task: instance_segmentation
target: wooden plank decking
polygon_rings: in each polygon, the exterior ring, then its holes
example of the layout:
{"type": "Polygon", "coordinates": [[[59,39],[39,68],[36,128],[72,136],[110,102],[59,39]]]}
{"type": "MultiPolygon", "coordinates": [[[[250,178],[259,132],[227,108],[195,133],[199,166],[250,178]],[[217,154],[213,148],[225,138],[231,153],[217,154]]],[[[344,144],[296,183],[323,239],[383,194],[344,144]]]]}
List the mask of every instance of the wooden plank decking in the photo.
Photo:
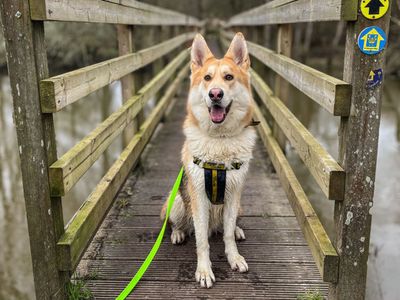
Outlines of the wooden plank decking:
{"type": "MultiPolygon", "coordinates": [[[[128,299],[295,299],[307,290],[319,290],[326,296],[327,285],[321,282],[320,276],[309,249],[303,237],[288,201],[277,177],[271,170],[268,158],[260,141],[258,141],[242,200],[243,214],[239,221],[246,234],[246,240],[238,243],[239,252],[246,258],[249,265],[249,272],[244,274],[231,271],[226,259],[221,234],[212,237],[210,243],[213,268],[217,280],[212,289],[203,289],[195,282],[194,275],[196,267],[195,240],[193,235],[182,245],[177,246],[171,244],[168,231],[158,254],[142,280],[128,299]]],[[[180,97],[167,120],[156,133],[143,155],[140,166],[132,171],[101,227],[85,254],[78,268],[79,275],[88,279],[87,284],[96,299],[114,299],[134,275],[154,243],[162,224],[159,218],[160,209],[172,186],[180,167],[180,151],[183,141],[181,126],[185,113],[185,97],[180,97]]]]}

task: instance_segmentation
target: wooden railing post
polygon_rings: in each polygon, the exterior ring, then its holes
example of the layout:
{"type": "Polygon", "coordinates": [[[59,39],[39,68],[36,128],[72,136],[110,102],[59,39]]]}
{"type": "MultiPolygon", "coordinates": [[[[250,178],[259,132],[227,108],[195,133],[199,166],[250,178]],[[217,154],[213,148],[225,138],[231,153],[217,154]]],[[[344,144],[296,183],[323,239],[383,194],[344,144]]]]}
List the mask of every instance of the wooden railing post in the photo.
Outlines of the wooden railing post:
{"type": "MultiPolygon", "coordinates": [[[[162,26],[156,26],[154,29],[155,32],[154,37],[153,44],[161,43],[162,42],[166,40],[165,36],[163,34],[166,32],[162,30],[162,26]]],[[[154,76],[160,72],[163,68],[163,57],[162,57],[153,62],[153,75],[154,76]]]]}
{"type": "MultiPolygon", "coordinates": [[[[133,37],[133,25],[117,25],[118,44],[119,54],[121,56],[130,53],[134,52],[133,37]]],[[[135,94],[135,73],[131,73],[121,78],[122,99],[124,103],[131,97],[135,94]]],[[[135,119],[132,123],[125,128],[123,135],[123,142],[124,146],[128,146],[129,142],[138,128],[137,119],[135,119]]]]}
{"type": "MultiPolygon", "coordinates": [[[[161,26],[155,26],[153,29],[153,37],[152,44],[155,44],[160,43],[164,40],[162,35],[163,31],[161,26]]],[[[163,57],[161,57],[153,62],[152,65],[152,77],[156,76],[158,73],[162,71],[163,67],[163,57]]],[[[155,98],[156,102],[160,100],[166,88],[166,86],[165,86],[160,89],[160,91],[155,95],[156,99],[155,98]]]]}
{"type": "MultiPolygon", "coordinates": [[[[148,30],[144,27],[135,26],[133,29],[133,50],[137,51],[141,50],[149,46],[145,37],[148,30]],[[139,45],[143,43],[145,45],[139,45]]],[[[137,92],[141,88],[147,83],[148,79],[149,69],[149,65],[144,66],[144,67],[133,73],[134,83],[135,89],[137,92]]],[[[138,114],[135,120],[138,130],[145,120],[144,111],[143,108],[138,114]]]]}
{"type": "Polygon", "coordinates": [[[42,21],[31,21],[29,2],[25,0],[2,0],[0,4],[1,19],[6,43],[8,68],[13,99],[14,113],[14,122],[16,127],[24,192],[35,287],[36,299],[65,299],[65,284],[69,279],[69,274],[65,272],[59,272],[57,263],[58,259],[55,244],[65,229],[62,214],[61,198],[50,196],[48,173],[48,166],[57,160],[53,118],[52,114],[42,114],[40,102],[39,81],[49,76],[44,38],[44,27],[42,21]]]}
{"type": "MultiPolygon", "coordinates": [[[[277,53],[284,55],[291,58],[293,36],[292,25],[288,24],[281,24],[278,26],[277,47],[277,53]]],[[[287,106],[289,102],[289,83],[278,75],[276,75],[275,84],[275,95],[281,99],[287,106]]],[[[281,148],[285,151],[286,139],[284,134],[279,128],[276,123],[274,123],[273,130],[275,136],[281,148]]]]}
{"type": "MultiPolygon", "coordinates": [[[[263,28],[259,26],[251,27],[247,34],[246,33],[245,38],[249,41],[251,41],[258,44],[262,44],[263,42],[262,38],[263,32],[262,33],[263,28]]],[[[257,60],[256,62],[253,58],[251,61],[251,65],[252,67],[257,73],[262,75],[262,71],[265,67],[264,65],[257,60]]]]}
{"type": "MultiPolygon", "coordinates": [[[[163,40],[165,40],[169,39],[173,37],[171,33],[172,32],[171,27],[172,26],[162,26],[161,29],[162,33],[161,34],[163,38],[163,40]]],[[[164,55],[162,59],[163,63],[163,65],[166,65],[171,61],[170,56],[172,57],[169,52],[168,54],[164,55]]]]}
{"type": "Polygon", "coordinates": [[[381,101],[383,90],[382,85],[369,90],[366,86],[367,80],[371,71],[384,68],[385,51],[375,55],[367,55],[362,53],[357,44],[357,38],[362,30],[370,26],[378,26],[388,34],[390,15],[390,7],[385,16],[377,20],[369,20],[359,13],[357,21],[347,23],[347,32],[344,71],[344,80],[352,84],[352,95],[351,112],[349,117],[342,117],[339,132],[340,145],[339,152],[339,160],[346,172],[346,180],[344,201],[335,203],[335,227],[336,233],[335,244],[340,257],[339,277],[337,285],[331,285],[329,292],[329,299],[352,300],[365,299],[365,294],[371,223],[371,217],[370,210],[373,205],[373,201],[379,130],[381,101]]]}

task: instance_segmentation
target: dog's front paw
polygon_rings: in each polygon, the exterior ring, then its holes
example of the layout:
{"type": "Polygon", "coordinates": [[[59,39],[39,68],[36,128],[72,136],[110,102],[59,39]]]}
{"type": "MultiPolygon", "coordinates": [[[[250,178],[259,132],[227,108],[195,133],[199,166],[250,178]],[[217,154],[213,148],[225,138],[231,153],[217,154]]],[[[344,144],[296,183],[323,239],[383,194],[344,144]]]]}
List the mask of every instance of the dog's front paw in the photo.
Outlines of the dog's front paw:
{"type": "Polygon", "coordinates": [[[202,265],[198,265],[197,268],[195,275],[196,281],[200,283],[201,287],[205,287],[209,288],[212,287],[213,283],[214,281],[215,283],[215,277],[211,268],[211,265],[209,264],[204,264],[202,265]]]}
{"type": "Polygon", "coordinates": [[[244,257],[239,254],[237,254],[232,256],[228,255],[228,261],[232,269],[233,270],[237,270],[242,273],[243,272],[247,272],[248,270],[248,266],[244,258],[244,257]]]}

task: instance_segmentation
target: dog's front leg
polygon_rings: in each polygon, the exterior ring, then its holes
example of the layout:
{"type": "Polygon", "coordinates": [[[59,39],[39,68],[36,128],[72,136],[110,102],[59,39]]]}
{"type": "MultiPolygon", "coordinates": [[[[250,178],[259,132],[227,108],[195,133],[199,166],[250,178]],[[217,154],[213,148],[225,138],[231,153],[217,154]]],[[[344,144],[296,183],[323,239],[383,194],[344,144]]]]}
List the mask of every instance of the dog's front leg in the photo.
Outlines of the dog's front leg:
{"type": "Polygon", "coordinates": [[[239,254],[236,243],[235,238],[236,223],[239,209],[240,195],[236,193],[234,193],[231,198],[225,201],[224,208],[224,213],[223,217],[224,221],[224,233],[225,253],[227,257],[229,263],[232,269],[241,272],[248,272],[248,266],[243,256],[239,254]]]}
{"type": "Polygon", "coordinates": [[[209,216],[210,204],[205,194],[203,195],[197,193],[195,201],[193,201],[192,206],[193,220],[195,231],[197,254],[197,269],[195,274],[196,280],[203,287],[210,288],[215,281],[215,277],[212,270],[211,265],[209,254],[209,243],[208,238],[209,220],[209,216]]]}

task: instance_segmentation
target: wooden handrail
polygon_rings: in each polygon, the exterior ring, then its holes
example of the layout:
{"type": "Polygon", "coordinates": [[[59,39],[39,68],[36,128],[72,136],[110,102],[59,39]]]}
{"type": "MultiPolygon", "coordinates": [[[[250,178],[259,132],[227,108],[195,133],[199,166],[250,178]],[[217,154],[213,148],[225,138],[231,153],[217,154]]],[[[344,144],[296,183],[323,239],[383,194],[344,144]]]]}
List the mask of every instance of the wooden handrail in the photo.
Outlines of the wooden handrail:
{"type": "Polygon", "coordinates": [[[302,231],[309,246],[322,278],[326,282],[334,283],[337,281],[339,261],[339,257],[318,217],[313,208],[281,149],[277,141],[273,136],[271,131],[259,108],[256,106],[256,116],[260,123],[258,131],[282,184],[299,224],[302,231]]]}
{"type": "Polygon", "coordinates": [[[335,200],[343,200],[344,196],[345,173],[343,169],[320,144],[288,108],[283,104],[281,100],[274,96],[273,92],[257,73],[251,70],[251,78],[252,84],[255,90],[260,97],[262,102],[274,118],[275,122],[277,123],[299,155],[328,199],[335,200]]]}
{"type": "Polygon", "coordinates": [[[65,195],[86,172],[113,141],[134,118],[152,96],[156,94],[183,62],[188,58],[189,52],[185,49],[170,63],[135,95],[130,99],[118,110],[112,114],[87,136],[67,152],[53,164],[49,167],[49,177],[51,194],[61,196],[65,195]]]}
{"type": "Polygon", "coordinates": [[[161,43],[134,53],[122,56],[66,73],[40,81],[41,101],[42,112],[48,113],[57,112],[85,96],[138,69],[156,60],[194,37],[195,32],[189,32],[170,39],[161,43]]]}
{"type": "Polygon", "coordinates": [[[73,271],[77,265],[82,254],[89,244],[101,222],[113,201],[115,196],[128,175],[131,169],[138,159],[141,153],[150,139],[157,125],[161,119],[183,79],[187,76],[189,69],[188,63],[178,74],[173,83],[169,86],[164,95],[147,119],[117,160],[102,179],[69,223],[64,234],[60,239],[57,244],[59,256],[59,269],[65,271],[73,271]]]}
{"type": "Polygon", "coordinates": [[[53,21],[67,21],[80,22],[103,23],[123,24],[132,25],[174,25],[201,26],[201,22],[195,18],[187,15],[170,10],[157,7],[132,0],[74,0],[30,0],[31,14],[32,20],[53,21]]]}
{"type": "Polygon", "coordinates": [[[357,19],[357,0],[325,0],[321,1],[305,0],[275,0],[239,14],[229,19],[225,26],[236,26],[240,25],[249,26],[273,24],[278,24],[321,21],[352,21],[357,19]]]}
{"type": "MultiPolygon", "coordinates": [[[[312,68],[283,55],[277,54],[276,52],[251,42],[247,42],[249,53],[258,59],[264,64],[273,70],[329,112],[335,116],[348,116],[350,112],[351,92],[351,85],[343,81],[312,68]]],[[[227,40],[233,37],[233,32],[221,31],[221,35],[224,41],[227,46],[227,40]]]]}

